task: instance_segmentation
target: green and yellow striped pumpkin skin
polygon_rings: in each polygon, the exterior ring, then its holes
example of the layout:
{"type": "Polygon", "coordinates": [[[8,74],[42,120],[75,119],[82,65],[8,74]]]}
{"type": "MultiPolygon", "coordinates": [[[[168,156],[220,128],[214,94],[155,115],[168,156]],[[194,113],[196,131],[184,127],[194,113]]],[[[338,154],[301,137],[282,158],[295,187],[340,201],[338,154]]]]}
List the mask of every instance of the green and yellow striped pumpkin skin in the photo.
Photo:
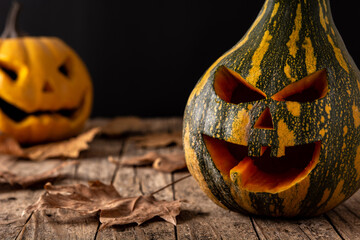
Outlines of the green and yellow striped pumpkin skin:
{"type": "Polygon", "coordinates": [[[273,216],[311,216],[318,215],[333,208],[351,196],[360,187],[360,73],[348,52],[334,24],[331,14],[328,0],[267,0],[255,21],[243,38],[231,49],[217,60],[200,79],[189,97],[184,116],[183,136],[186,159],[189,170],[202,189],[214,202],[222,207],[235,211],[253,214],[273,216]],[[203,134],[232,143],[248,146],[249,150],[256,152],[264,143],[269,145],[279,153],[284,146],[292,146],[321,141],[320,157],[317,164],[308,174],[280,191],[253,191],[243,188],[219,171],[210,155],[203,138],[203,134]],[[246,81],[266,94],[266,99],[253,102],[234,104],[225,102],[214,91],[214,75],[220,66],[224,66],[240,74],[246,81]],[[288,85],[322,69],[326,69],[329,90],[325,97],[312,102],[298,103],[274,100],[270,97],[288,85]],[[275,131],[266,131],[251,128],[266,106],[270,108],[275,131]]]}

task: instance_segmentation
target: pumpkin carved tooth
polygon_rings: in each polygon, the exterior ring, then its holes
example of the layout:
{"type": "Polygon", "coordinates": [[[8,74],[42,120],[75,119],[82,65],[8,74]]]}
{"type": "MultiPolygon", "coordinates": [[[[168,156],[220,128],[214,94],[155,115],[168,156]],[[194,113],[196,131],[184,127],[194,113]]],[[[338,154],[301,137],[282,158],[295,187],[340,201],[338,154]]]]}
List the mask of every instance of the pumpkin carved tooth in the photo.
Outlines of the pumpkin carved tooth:
{"type": "Polygon", "coordinates": [[[247,147],[238,145],[204,135],[203,136],[205,145],[215,165],[222,175],[230,177],[233,182],[239,185],[240,188],[250,190],[254,192],[267,192],[271,193],[291,187],[312,171],[318,162],[321,145],[321,142],[317,142],[301,145],[285,147],[285,156],[279,157],[273,157],[270,153],[272,148],[265,146],[261,148],[261,156],[256,157],[247,155],[247,147]]]}
{"type": "MultiPolygon", "coordinates": [[[[79,107],[71,108],[67,109],[67,108],[56,110],[49,110],[47,111],[45,110],[28,113],[13,105],[5,101],[4,99],[0,98],[0,111],[15,122],[20,122],[30,116],[51,115],[57,114],[70,119],[71,118],[75,116],[77,112],[81,110],[84,104],[84,99],[82,100],[78,106],[79,107]]],[[[46,92],[50,91],[50,87],[46,92]]]]}

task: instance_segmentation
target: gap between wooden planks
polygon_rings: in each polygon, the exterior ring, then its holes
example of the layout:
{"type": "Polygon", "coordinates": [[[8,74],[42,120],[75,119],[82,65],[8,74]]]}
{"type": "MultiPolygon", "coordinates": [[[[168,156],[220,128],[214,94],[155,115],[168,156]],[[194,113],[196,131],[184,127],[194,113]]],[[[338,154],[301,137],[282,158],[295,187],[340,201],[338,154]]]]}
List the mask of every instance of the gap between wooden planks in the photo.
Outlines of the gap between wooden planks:
{"type": "MultiPolygon", "coordinates": [[[[178,199],[186,199],[189,203],[184,205],[182,211],[177,219],[179,223],[176,227],[157,218],[139,226],[132,224],[124,226],[119,226],[99,231],[99,223],[96,217],[91,218],[79,216],[72,212],[61,210],[45,211],[21,218],[21,213],[24,208],[34,202],[43,191],[41,187],[30,189],[20,189],[4,188],[0,189],[0,233],[0,239],[106,239],[360,239],[360,210],[357,206],[360,202],[360,196],[359,192],[343,204],[326,214],[316,218],[299,220],[285,220],[251,217],[225,210],[215,205],[201,192],[193,178],[189,178],[157,194],[156,198],[169,200],[178,199]]],[[[145,150],[137,148],[135,143],[127,139],[110,139],[97,137],[91,145],[90,150],[81,154],[80,165],[64,170],[72,177],[55,182],[55,184],[85,183],[89,180],[100,180],[108,184],[113,183],[117,190],[124,196],[132,196],[151,192],[187,174],[186,172],[168,173],[161,173],[147,167],[118,167],[108,162],[107,157],[110,155],[116,157],[124,155],[139,154],[145,150]]],[[[50,169],[62,160],[46,160],[40,164],[27,161],[19,161],[14,163],[13,170],[25,174],[30,174],[29,171],[50,169]]],[[[169,151],[169,148],[164,148],[159,151],[169,151]]],[[[156,118],[153,124],[158,124],[156,118]]],[[[160,119],[162,125],[165,119],[160,119]]]]}

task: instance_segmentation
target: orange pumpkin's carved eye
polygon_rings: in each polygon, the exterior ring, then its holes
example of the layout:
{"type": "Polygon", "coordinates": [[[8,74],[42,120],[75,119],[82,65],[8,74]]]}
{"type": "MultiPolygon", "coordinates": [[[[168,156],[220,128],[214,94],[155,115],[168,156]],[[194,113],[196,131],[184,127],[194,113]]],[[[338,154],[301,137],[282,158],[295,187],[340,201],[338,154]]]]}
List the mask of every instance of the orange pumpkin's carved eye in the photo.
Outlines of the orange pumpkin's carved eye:
{"type": "Polygon", "coordinates": [[[214,88],[217,95],[223,100],[229,103],[237,104],[242,103],[256,101],[261,100],[266,98],[265,93],[246,82],[246,80],[241,77],[238,73],[227,68],[223,66],[220,66],[214,76],[214,88]]]}
{"type": "Polygon", "coordinates": [[[277,93],[271,97],[277,101],[286,101],[307,102],[311,102],[321,98],[325,97],[328,91],[328,84],[326,70],[322,69],[294,83],[287,86],[277,93]]]}
{"type": "Polygon", "coordinates": [[[67,62],[64,62],[64,63],[60,65],[58,69],[60,73],[62,73],[64,76],[69,77],[69,70],[67,66],[67,62]]]}
{"type": "Polygon", "coordinates": [[[11,80],[16,81],[18,76],[17,77],[17,73],[13,70],[4,64],[2,63],[0,63],[0,70],[4,72],[11,80]]]}

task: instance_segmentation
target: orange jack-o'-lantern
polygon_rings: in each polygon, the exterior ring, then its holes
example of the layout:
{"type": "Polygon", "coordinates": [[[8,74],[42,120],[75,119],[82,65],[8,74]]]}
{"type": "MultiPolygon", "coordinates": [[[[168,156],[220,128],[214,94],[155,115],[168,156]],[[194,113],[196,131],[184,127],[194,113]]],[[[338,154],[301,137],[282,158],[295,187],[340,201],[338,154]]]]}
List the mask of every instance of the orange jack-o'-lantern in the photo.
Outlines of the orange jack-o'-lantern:
{"type": "Polygon", "coordinates": [[[15,27],[19,5],[15,4],[9,18],[5,29],[0,40],[0,131],[9,134],[22,143],[33,143],[63,139],[78,133],[82,128],[91,111],[92,101],[92,86],[89,74],[84,64],[76,53],[62,41],[55,37],[37,37],[19,36],[15,27]]]}

